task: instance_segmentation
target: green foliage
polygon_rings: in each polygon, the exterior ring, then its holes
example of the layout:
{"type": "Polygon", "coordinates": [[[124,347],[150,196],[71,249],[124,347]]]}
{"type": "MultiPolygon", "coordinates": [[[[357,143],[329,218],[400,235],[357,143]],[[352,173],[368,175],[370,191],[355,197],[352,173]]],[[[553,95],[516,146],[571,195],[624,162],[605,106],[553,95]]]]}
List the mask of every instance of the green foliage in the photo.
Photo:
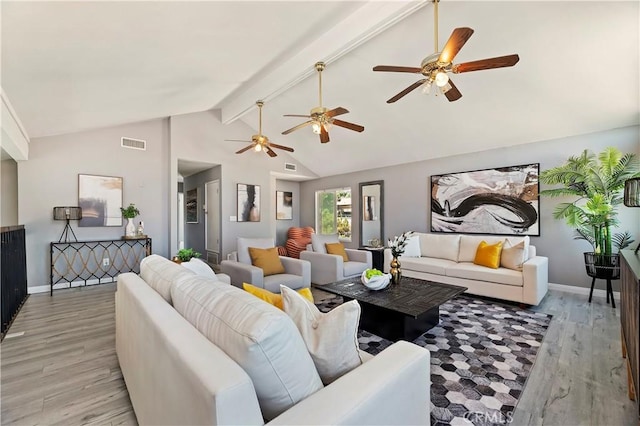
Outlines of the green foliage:
{"type": "Polygon", "coordinates": [[[135,204],[131,203],[130,203],[128,207],[124,208],[120,207],[121,212],[123,217],[128,219],[133,218],[134,218],[140,214],[139,210],[135,207],[135,204]]]}
{"type": "Polygon", "coordinates": [[[335,225],[335,212],[336,200],[335,193],[331,192],[323,192],[320,197],[320,204],[321,226],[320,234],[331,234],[336,232],[335,225]]]}
{"type": "Polygon", "coordinates": [[[614,244],[619,249],[629,245],[631,236],[627,233],[611,235],[611,228],[618,226],[617,207],[624,201],[621,195],[626,179],[640,176],[637,170],[638,166],[635,154],[624,154],[614,147],[608,147],[596,155],[585,149],[579,157],[571,156],[563,165],[543,171],[540,176],[541,182],[551,185],[561,185],[561,187],[543,190],[539,193],[544,196],[555,197],[573,196],[578,198],[574,201],[557,204],[553,216],[557,219],[564,219],[566,223],[578,232],[577,239],[585,239],[591,243],[595,252],[610,255],[614,244]]]}
{"type": "Polygon", "coordinates": [[[199,258],[201,255],[201,253],[197,252],[191,248],[187,248],[185,249],[181,249],[177,252],[177,256],[180,260],[181,261],[186,262],[190,260],[190,259],[194,257],[199,258]]]}

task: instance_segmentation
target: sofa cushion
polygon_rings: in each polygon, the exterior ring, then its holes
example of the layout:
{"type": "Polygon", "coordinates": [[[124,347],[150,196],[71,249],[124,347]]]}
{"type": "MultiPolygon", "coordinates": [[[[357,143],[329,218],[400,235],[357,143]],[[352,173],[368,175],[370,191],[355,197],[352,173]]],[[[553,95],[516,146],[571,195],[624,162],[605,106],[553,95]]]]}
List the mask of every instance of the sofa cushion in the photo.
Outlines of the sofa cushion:
{"type": "Polygon", "coordinates": [[[280,292],[280,285],[284,285],[295,290],[299,289],[304,287],[303,277],[300,275],[288,274],[280,274],[263,277],[263,285],[265,289],[271,292],[276,293],[280,292]]]}
{"type": "Polygon", "coordinates": [[[348,261],[349,262],[344,262],[343,267],[343,277],[350,277],[354,276],[359,275],[368,268],[368,264],[364,262],[348,261]]]}
{"type": "Polygon", "coordinates": [[[140,269],[140,276],[144,281],[164,298],[168,303],[172,304],[171,291],[171,287],[176,279],[182,275],[189,276],[195,275],[195,273],[184,267],[161,256],[153,254],[144,258],[141,262],[140,269]]]}
{"type": "Polygon", "coordinates": [[[330,243],[338,243],[339,239],[337,234],[311,234],[311,244],[314,252],[326,254],[327,253],[325,244],[330,243]]]}
{"type": "Polygon", "coordinates": [[[447,268],[456,264],[456,262],[445,259],[423,257],[417,258],[404,258],[404,256],[400,258],[401,265],[401,269],[405,269],[420,272],[442,275],[446,275],[446,270],[447,268]]]}
{"type": "Polygon", "coordinates": [[[500,242],[504,242],[505,238],[504,236],[478,235],[461,235],[459,252],[458,257],[458,262],[473,262],[475,258],[477,249],[481,241],[484,241],[491,245],[500,242]]]}
{"type": "Polygon", "coordinates": [[[209,265],[202,260],[194,257],[187,262],[182,262],[180,265],[188,269],[198,275],[206,277],[217,280],[216,274],[209,265]]]}
{"type": "MultiPolygon", "coordinates": [[[[281,294],[271,292],[262,288],[257,287],[247,283],[243,283],[243,289],[249,293],[266,302],[276,307],[281,310],[283,310],[283,300],[281,294]]],[[[297,291],[301,296],[312,303],[314,302],[313,295],[310,288],[306,287],[298,290],[297,291]]]]}
{"type": "Polygon", "coordinates": [[[328,313],[321,313],[315,305],[288,288],[283,286],[281,292],[283,296],[284,310],[292,319],[301,334],[323,383],[328,384],[362,364],[357,336],[361,307],[355,299],[337,306],[328,313]]]}
{"type": "Polygon", "coordinates": [[[404,254],[403,252],[402,257],[421,257],[420,244],[420,237],[414,234],[407,239],[407,245],[406,243],[404,254]]]}
{"type": "Polygon", "coordinates": [[[494,244],[489,244],[485,241],[481,241],[477,249],[475,258],[473,262],[474,264],[491,268],[496,269],[500,266],[500,261],[503,243],[502,241],[497,242],[494,244]]]}
{"type": "Polygon", "coordinates": [[[458,261],[458,256],[460,239],[460,235],[441,235],[420,233],[418,235],[420,239],[420,248],[421,256],[444,259],[450,260],[456,262],[458,261]]]}
{"type": "Polygon", "coordinates": [[[338,242],[339,243],[326,243],[325,245],[325,249],[328,255],[329,254],[336,255],[340,255],[343,259],[344,263],[345,262],[349,261],[344,245],[342,243],[338,242]]]}
{"type": "Polygon", "coordinates": [[[523,241],[524,245],[524,251],[525,261],[529,259],[530,257],[530,249],[529,251],[530,245],[530,237],[528,236],[525,236],[521,237],[507,237],[506,239],[510,244],[511,246],[515,246],[523,241]]]}
{"type": "Polygon", "coordinates": [[[238,288],[197,276],[186,276],[175,282],[171,289],[172,296],[176,310],[214,344],[242,367],[252,380],[263,416],[269,421],[323,387],[322,383],[300,334],[292,321],[285,313],[238,288]]]}
{"type": "Polygon", "coordinates": [[[521,241],[520,243],[513,245],[511,244],[509,239],[507,239],[503,248],[501,255],[500,262],[500,266],[513,270],[522,271],[523,267],[523,263],[527,260],[525,249],[525,242],[521,241]]]}
{"type": "Polygon", "coordinates": [[[285,269],[281,261],[276,247],[266,248],[249,247],[248,249],[251,259],[251,264],[263,270],[263,275],[266,276],[285,273],[285,269]]]}
{"type": "Polygon", "coordinates": [[[469,279],[522,287],[523,285],[523,273],[521,272],[503,268],[493,269],[482,266],[476,265],[472,263],[464,262],[448,267],[446,271],[446,276],[469,279]]]}

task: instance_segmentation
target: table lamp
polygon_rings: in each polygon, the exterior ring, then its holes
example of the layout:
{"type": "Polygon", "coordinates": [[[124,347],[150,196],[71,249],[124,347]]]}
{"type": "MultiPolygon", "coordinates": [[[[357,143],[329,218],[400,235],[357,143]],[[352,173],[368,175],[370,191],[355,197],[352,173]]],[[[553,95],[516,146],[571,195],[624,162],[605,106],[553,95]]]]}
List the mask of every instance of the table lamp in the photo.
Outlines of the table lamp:
{"type": "Polygon", "coordinates": [[[64,229],[58,242],[63,242],[63,237],[65,242],[69,242],[69,230],[77,243],[77,239],[70,225],[70,220],[78,220],[82,219],[82,211],[81,207],[64,206],[60,207],[53,207],[53,216],[54,220],[66,220],[66,224],[64,229]]]}
{"type": "MultiPolygon", "coordinates": [[[[624,205],[628,207],[640,207],[640,177],[636,177],[625,181],[624,197],[624,205]]],[[[635,254],[637,255],[640,248],[640,242],[638,246],[635,250],[635,254]]]]}

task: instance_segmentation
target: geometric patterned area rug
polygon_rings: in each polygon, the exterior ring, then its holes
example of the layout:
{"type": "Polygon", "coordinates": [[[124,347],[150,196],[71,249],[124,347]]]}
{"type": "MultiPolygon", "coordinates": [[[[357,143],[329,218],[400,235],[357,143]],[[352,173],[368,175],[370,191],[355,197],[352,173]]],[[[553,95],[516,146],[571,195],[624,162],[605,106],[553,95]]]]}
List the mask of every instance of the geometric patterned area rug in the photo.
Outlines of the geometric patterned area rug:
{"type": "MultiPolygon", "coordinates": [[[[435,426],[444,425],[481,425],[510,424],[512,414],[521,394],[552,316],[493,301],[464,295],[457,297],[440,306],[440,324],[416,339],[414,343],[429,349],[431,356],[431,424],[435,426]]],[[[358,338],[361,349],[374,355],[393,343],[360,329],[358,338]]],[[[342,298],[338,296],[317,305],[324,313],[342,302],[342,298]]]]}

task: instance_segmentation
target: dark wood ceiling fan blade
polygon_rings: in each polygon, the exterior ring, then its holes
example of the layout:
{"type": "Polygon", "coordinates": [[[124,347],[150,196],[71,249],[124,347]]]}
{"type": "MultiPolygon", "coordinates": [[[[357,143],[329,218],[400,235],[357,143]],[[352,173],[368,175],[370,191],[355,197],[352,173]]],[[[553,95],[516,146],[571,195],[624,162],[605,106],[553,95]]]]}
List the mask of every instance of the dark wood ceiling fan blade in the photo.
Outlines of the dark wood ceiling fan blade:
{"type": "Polygon", "coordinates": [[[403,90],[385,102],[389,103],[393,103],[400,99],[409,93],[414,90],[427,81],[426,79],[421,79],[403,90]]]}
{"type": "Polygon", "coordinates": [[[245,152],[251,149],[255,146],[255,144],[251,144],[246,147],[238,151],[236,151],[236,154],[240,154],[245,152]]]}
{"type": "Polygon", "coordinates": [[[360,125],[340,120],[336,119],[334,119],[332,123],[332,124],[351,130],[358,132],[360,132],[364,131],[364,127],[360,125]]]}
{"type": "Polygon", "coordinates": [[[242,140],[228,139],[223,140],[226,141],[237,142],[252,143],[252,141],[250,140],[242,140]]]}
{"type": "Polygon", "coordinates": [[[519,56],[516,54],[486,59],[463,63],[455,65],[451,70],[455,73],[460,73],[497,68],[514,66],[519,60],[519,56]]]}
{"type": "Polygon", "coordinates": [[[330,141],[329,135],[327,131],[324,126],[319,126],[321,127],[320,138],[321,143],[326,143],[330,141]]]}
{"type": "Polygon", "coordinates": [[[264,149],[267,154],[272,158],[277,156],[277,153],[269,148],[270,147],[265,146],[264,149]]]}
{"type": "Polygon", "coordinates": [[[470,28],[466,27],[461,27],[453,30],[452,34],[445,45],[438,59],[438,62],[447,63],[451,63],[457,54],[474,32],[474,30],[470,28]]]}
{"type": "Polygon", "coordinates": [[[284,117],[298,117],[311,118],[311,116],[309,115],[292,114],[291,114],[285,114],[284,117]]]}
{"type": "Polygon", "coordinates": [[[289,147],[280,145],[270,142],[269,145],[269,147],[275,148],[283,150],[290,152],[294,152],[294,149],[289,147]]]}
{"type": "Polygon", "coordinates": [[[421,73],[422,69],[418,67],[395,66],[389,65],[378,65],[373,68],[373,71],[392,72],[416,73],[421,73]]]}
{"type": "Polygon", "coordinates": [[[340,107],[338,107],[334,109],[326,112],[325,114],[326,116],[331,118],[336,116],[345,114],[349,112],[346,108],[340,107]]]}
{"type": "Polygon", "coordinates": [[[286,135],[294,131],[304,127],[312,124],[313,122],[314,121],[310,120],[309,121],[302,123],[289,129],[281,133],[284,135],[286,135]]]}
{"type": "Polygon", "coordinates": [[[451,79],[449,79],[448,83],[451,87],[449,90],[445,92],[445,95],[450,102],[454,102],[462,97],[462,95],[451,79]]]}

